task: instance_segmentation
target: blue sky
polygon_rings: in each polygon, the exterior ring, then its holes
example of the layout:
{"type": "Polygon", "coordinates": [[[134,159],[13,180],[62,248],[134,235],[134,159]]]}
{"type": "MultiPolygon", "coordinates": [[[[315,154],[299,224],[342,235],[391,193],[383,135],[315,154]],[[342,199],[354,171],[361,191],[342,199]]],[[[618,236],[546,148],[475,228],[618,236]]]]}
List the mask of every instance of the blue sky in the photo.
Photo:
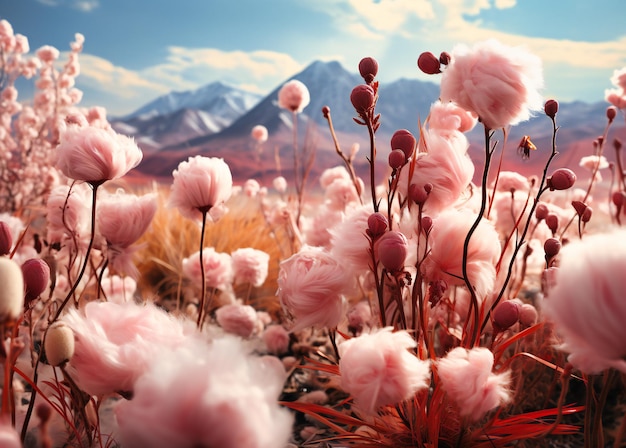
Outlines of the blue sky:
{"type": "Polygon", "coordinates": [[[374,56],[380,63],[379,80],[384,83],[403,77],[436,81],[420,73],[415,63],[421,51],[449,51],[458,43],[468,44],[489,38],[496,38],[509,45],[525,45],[543,59],[546,84],[544,95],[563,101],[602,101],[614,70],[626,66],[626,11],[622,0],[223,0],[0,0],[0,18],[8,20],[16,32],[28,36],[32,52],[46,43],[65,52],[77,31],[86,38],[77,86],[84,91],[83,106],[102,105],[113,115],[127,114],[163,93],[193,89],[217,80],[262,93],[267,93],[315,60],[339,60],[346,69],[356,72],[359,59],[365,56],[374,56]]]}

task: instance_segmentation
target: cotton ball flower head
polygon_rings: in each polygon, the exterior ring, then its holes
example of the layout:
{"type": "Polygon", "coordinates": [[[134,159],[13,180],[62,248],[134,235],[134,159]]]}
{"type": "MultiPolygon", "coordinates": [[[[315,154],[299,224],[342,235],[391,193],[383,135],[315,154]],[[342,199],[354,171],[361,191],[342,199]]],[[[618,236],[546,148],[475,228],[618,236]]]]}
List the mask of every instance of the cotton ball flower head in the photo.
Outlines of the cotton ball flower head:
{"type": "Polygon", "coordinates": [[[249,338],[253,333],[257,326],[257,315],[255,310],[252,306],[236,303],[234,304],[226,304],[217,309],[215,313],[217,322],[227,332],[245,338],[249,338]]]}
{"type": "Polygon", "coordinates": [[[493,353],[489,349],[482,347],[478,347],[468,350],[462,347],[456,347],[437,362],[437,374],[449,399],[457,404],[460,415],[468,417],[475,421],[480,419],[489,411],[509,401],[510,397],[509,387],[510,379],[509,372],[498,374],[492,372],[494,361],[493,353]]]}
{"type": "Polygon", "coordinates": [[[339,367],[340,371],[342,388],[353,396],[357,405],[367,413],[372,414],[380,407],[384,405],[395,404],[410,398],[419,391],[429,387],[430,374],[429,363],[418,358],[408,350],[416,346],[415,340],[405,331],[392,332],[392,328],[388,327],[378,331],[363,334],[357,337],[347,340],[340,344],[338,348],[340,356],[339,367]]]}
{"type": "Polygon", "coordinates": [[[249,283],[255,287],[259,287],[263,285],[268,275],[269,262],[270,258],[269,254],[260,250],[252,248],[240,248],[231,253],[232,264],[235,283],[239,284],[244,283],[249,283]]]}
{"type": "Polygon", "coordinates": [[[279,107],[295,113],[300,113],[310,103],[310,96],[309,91],[305,84],[298,80],[294,79],[285,83],[280,89],[278,93],[278,105],[279,107]]]}
{"type": "Polygon", "coordinates": [[[543,100],[539,91],[543,86],[542,60],[524,48],[507,46],[494,39],[476,43],[472,48],[460,44],[453,49],[450,62],[442,73],[440,98],[443,102],[452,101],[464,109],[475,113],[488,129],[497,129],[517,124],[530,118],[532,113],[543,108],[543,100]]]}

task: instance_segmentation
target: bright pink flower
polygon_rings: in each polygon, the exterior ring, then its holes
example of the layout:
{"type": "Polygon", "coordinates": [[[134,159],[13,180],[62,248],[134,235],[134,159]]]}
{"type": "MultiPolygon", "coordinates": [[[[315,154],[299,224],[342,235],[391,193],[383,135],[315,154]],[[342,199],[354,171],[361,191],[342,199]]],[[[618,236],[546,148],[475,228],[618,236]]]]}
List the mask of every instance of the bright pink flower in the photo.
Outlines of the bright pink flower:
{"type": "Polygon", "coordinates": [[[201,220],[203,212],[209,212],[209,216],[216,220],[212,214],[213,208],[221,208],[231,195],[233,182],[230,168],[222,159],[199,156],[191,157],[186,161],[181,162],[173,173],[173,181],[170,194],[169,207],[177,207],[183,216],[195,220],[201,220]]]}
{"type": "Polygon", "coordinates": [[[255,287],[260,287],[265,281],[268,275],[268,271],[270,256],[266,252],[251,248],[241,248],[234,251],[231,255],[235,281],[237,284],[244,283],[249,283],[255,287]]]}
{"type": "Polygon", "coordinates": [[[462,416],[466,416],[475,421],[480,419],[489,411],[509,401],[510,393],[508,389],[510,380],[510,373],[496,374],[492,372],[494,361],[493,353],[486,348],[479,347],[468,350],[458,346],[437,362],[437,374],[449,399],[457,404],[462,416]]]}
{"type": "Polygon", "coordinates": [[[623,323],[626,318],[626,303],[623,299],[626,288],[626,277],[623,272],[626,261],[626,231],[621,230],[606,233],[594,234],[567,244],[560,251],[560,265],[555,272],[554,286],[549,290],[549,295],[543,302],[542,307],[549,319],[554,322],[555,328],[563,337],[562,349],[570,354],[568,360],[576,367],[586,373],[598,373],[612,366],[626,373],[626,332],[623,323]]]}
{"type": "MultiPolygon", "coordinates": [[[[466,210],[449,209],[441,213],[434,221],[429,237],[431,251],[422,264],[422,272],[429,281],[444,280],[449,285],[464,285],[463,276],[463,249],[466,237],[476,218],[475,214],[466,210]]],[[[495,266],[500,256],[501,248],[498,235],[493,225],[489,221],[482,219],[473,234],[469,242],[467,262],[467,271],[470,282],[474,288],[479,299],[483,299],[494,287],[496,273],[495,266]]]]}
{"type": "Polygon", "coordinates": [[[107,180],[120,178],[141,162],[143,156],[141,151],[131,138],[118,134],[113,131],[90,126],[69,126],[61,136],[61,141],[56,151],[57,159],[57,167],[70,179],[85,181],[89,183],[100,183],[107,180]]]}
{"type": "MultiPolygon", "coordinates": [[[[206,282],[207,287],[223,290],[230,290],[233,279],[233,270],[232,259],[230,255],[225,253],[216,252],[214,248],[203,248],[203,259],[206,282]]],[[[200,285],[202,280],[202,273],[200,267],[200,253],[199,251],[182,260],[183,274],[198,285],[200,285]]]]}
{"type": "Polygon", "coordinates": [[[278,295],[284,310],[293,322],[293,331],[297,331],[312,326],[335,328],[344,316],[344,294],[350,286],[349,278],[346,274],[342,264],[322,248],[303,246],[300,251],[281,263],[278,281],[278,295]]]}
{"type": "Polygon", "coordinates": [[[282,86],[278,93],[278,107],[289,110],[297,113],[301,112],[310,102],[310,95],[306,86],[300,81],[294,79],[287,82],[282,86]]]}
{"type": "Polygon", "coordinates": [[[89,302],[81,311],[73,308],[62,318],[75,333],[75,352],[68,367],[74,379],[83,390],[91,395],[101,395],[117,392],[132,392],[137,379],[144,374],[154,359],[159,359],[165,349],[174,349],[183,344],[185,339],[183,323],[154,305],[139,305],[132,303],[119,304],[108,302],[89,302]]]}
{"type": "Polygon", "coordinates": [[[121,192],[113,194],[106,194],[101,196],[98,203],[97,230],[106,239],[108,250],[107,255],[112,268],[116,270],[135,277],[139,273],[133,262],[132,257],[135,251],[131,247],[146,231],[150,225],[158,207],[157,194],[153,193],[142,196],[138,196],[121,192]]]}
{"type": "Polygon", "coordinates": [[[262,338],[266,346],[269,353],[276,355],[281,355],[287,353],[289,349],[290,339],[289,333],[287,331],[282,325],[269,325],[262,334],[262,338]]]}
{"type": "Polygon", "coordinates": [[[350,393],[359,407],[369,414],[373,414],[380,406],[399,403],[410,398],[417,392],[429,386],[430,374],[429,363],[421,360],[408,350],[416,346],[415,340],[405,331],[393,332],[391,326],[372,333],[365,333],[357,337],[347,340],[339,345],[340,360],[339,365],[342,387],[346,392],[350,393]]]}
{"type": "Polygon", "coordinates": [[[437,130],[443,133],[446,131],[452,131],[467,132],[473,129],[478,119],[469,112],[452,102],[442,103],[441,101],[437,101],[431,105],[430,112],[427,123],[429,128],[437,130]]]}
{"type": "Polygon", "coordinates": [[[262,125],[257,125],[252,128],[251,133],[251,137],[258,143],[262,143],[268,140],[268,131],[266,127],[262,125]]]}
{"type": "Polygon", "coordinates": [[[231,337],[215,339],[211,344],[187,343],[174,350],[153,358],[149,371],[137,381],[132,400],[120,402],[114,410],[119,428],[119,440],[123,446],[164,448],[169,447],[271,448],[286,446],[292,431],[293,418],[287,410],[279,406],[277,401],[285,379],[284,369],[275,357],[255,357],[247,353],[239,339],[231,337]]]}
{"type": "Polygon", "coordinates": [[[543,87],[542,63],[540,59],[521,47],[508,47],[492,39],[477,44],[471,49],[464,45],[460,45],[454,48],[451,61],[443,72],[441,82],[441,98],[442,102],[453,101],[463,108],[476,114],[488,129],[497,129],[516,124],[530,118],[532,112],[543,108],[543,100],[538,90],[543,87]]]}
{"type": "Polygon", "coordinates": [[[227,304],[222,306],[216,310],[216,319],[218,323],[226,332],[246,338],[249,338],[253,333],[257,325],[257,315],[255,310],[252,306],[235,303],[236,304],[227,304]]]}

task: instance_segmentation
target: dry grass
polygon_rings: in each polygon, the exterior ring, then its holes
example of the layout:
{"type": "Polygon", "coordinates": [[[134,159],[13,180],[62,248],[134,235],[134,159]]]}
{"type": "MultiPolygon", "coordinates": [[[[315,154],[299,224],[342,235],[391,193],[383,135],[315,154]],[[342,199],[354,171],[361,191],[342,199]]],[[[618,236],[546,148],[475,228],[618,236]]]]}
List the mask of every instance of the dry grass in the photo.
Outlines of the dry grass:
{"type": "MultiPolygon", "coordinates": [[[[142,297],[153,300],[169,310],[180,310],[198,294],[196,286],[182,276],[182,260],[199,250],[200,238],[200,224],[183,217],[177,210],[168,208],[166,204],[168,194],[166,190],[159,189],[160,202],[158,210],[149,229],[139,242],[143,247],[137,254],[137,264],[140,274],[138,287],[142,297]]],[[[244,299],[249,295],[248,303],[258,310],[268,311],[276,317],[279,306],[276,296],[278,268],[281,257],[280,247],[285,245],[282,234],[275,235],[265,221],[257,199],[240,195],[231,199],[228,204],[229,212],[216,223],[208,222],[205,237],[205,247],[212,247],[218,252],[231,253],[237,249],[249,247],[263,251],[270,255],[270,260],[267,280],[262,287],[249,289],[249,284],[235,285],[235,297],[244,299]]]]}

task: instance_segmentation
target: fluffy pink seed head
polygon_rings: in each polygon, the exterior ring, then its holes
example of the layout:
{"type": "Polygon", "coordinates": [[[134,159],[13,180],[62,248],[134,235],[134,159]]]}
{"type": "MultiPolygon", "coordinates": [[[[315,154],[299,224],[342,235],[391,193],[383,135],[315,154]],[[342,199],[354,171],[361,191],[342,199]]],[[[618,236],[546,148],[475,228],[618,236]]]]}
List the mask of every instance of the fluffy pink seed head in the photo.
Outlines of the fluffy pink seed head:
{"type": "Polygon", "coordinates": [[[71,179],[83,181],[94,184],[109,180],[120,178],[140,163],[143,157],[141,150],[131,138],[118,134],[113,131],[91,126],[70,126],[61,136],[61,141],[56,150],[57,166],[65,176],[71,179]]]}
{"type": "Polygon", "coordinates": [[[401,271],[404,267],[408,251],[408,241],[403,233],[396,231],[388,231],[378,240],[377,247],[377,255],[378,259],[387,270],[391,272],[401,271]]]}
{"type": "Polygon", "coordinates": [[[257,125],[252,128],[251,133],[251,137],[258,143],[262,143],[268,140],[268,131],[266,127],[262,125],[257,125]]]}
{"type": "Polygon", "coordinates": [[[173,173],[173,180],[170,193],[169,206],[178,208],[182,215],[192,220],[202,220],[202,214],[207,212],[213,220],[219,219],[217,214],[212,214],[214,208],[221,208],[230,197],[232,193],[233,180],[229,166],[221,158],[194,156],[185,161],[181,162],[173,173]]]}
{"type": "Polygon", "coordinates": [[[441,101],[454,101],[461,107],[476,114],[488,129],[498,129],[527,120],[533,111],[542,110],[543,100],[538,90],[544,86],[541,59],[521,47],[508,47],[492,39],[477,44],[470,48],[461,44],[453,49],[451,61],[443,73],[441,81],[441,101]]]}
{"type": "Polygon", "coordinates": [[[626,230],[617,230],[608,232],[589,235],[583,239],[570,242],[562,248],[560,266],[555,270],[554,286],[549,290],[549,295],[543,302],[543,311],[554,324],[556,330],[563,338],[562,350],[570,353],[568,360],[585,373],[597,373],[612,366],[626,373],[626,332],[623,323],[626,318],[626,303],[623,299],[626,288],[626,277],[623,272],[626,261],[626,230]]]}
{"type": "Polygon", "coordinates": [[[255,310],[252,306],[239,304],[228,304],[222,306],[215,311],[216,319],[218,323],[226,332],[240,336],[243,338],[249,338],[253,333],[257,325],[257,315],[255,310]]]}
{"type": "Polygon", "coordinates": [[[412,397],[415,393],[428,387],[430,378],[429,363],[421,360],[408,350],[416,346],[414,339],[405,331],[394,332],[388,327],[372,333],[365,333],[359,336],[348,340],[339,345],[340,360],[339,365],[342,388],[353,396],[357,405],[367,413],[372,414],[381,406],[398,403],[412,397]]]}
{"type": "MultiPolygon", "coordinates": [[[[232,258],[229,254],[218,252],[213,248],[204,248],[202,253],[204,268],[204,273],[207,287],[216,288],[223,291],[230,289],[233,279],[233,271],[232,258]]],[[[202,271],[200,265],[200,253],[199,251],[182,260],[182,267],[183,275],[191,280],[198,286],[202,283],[202,271]]]]}
{"type": "Polygon", "coordinates": [[[335,328],[344,316],[344,295],[349,289],[351,285],[343,265],[334,257],[323,249],[309,246],[304,246],[300,251],[281,263],[278,279],[278,295],[283,309],[293,322],[293,332],[312,326],[335,328]]]}
{"type": "Polygon", "coordinates": [[[452,102],[441,103],[441,101],[437,101],[432,104],[428,118],[428,125],[430,129],[434,129],[445,132],[457,131],[462,132],[467,132],[473,129],[476,124],[477,120],[476,116],[452,102]]]}
{"type": "Polygon", "coordinates": [[[270,325],[263,331],[262,338],[266,346],[269,353],[276,355],[283,355],[289,351],[290,337],[286,329],[281,325],[270,325]]]}
{"type": "Polygon", "coordinates": [[[386,230],[386,218],[384,221],[377,218],[371,218],[377,222],[371,222],[376,235],[370,234],[370,220],[372,213],[371,203],[369,206],[362,206],[349,211],[346,215],[344,221],[334,226],[330,231],[330,252],[343,266],[346,270],[350,271],[357,276],[369,271],[371,262],[370,250],[370,238],[375,239],[384,231],[383,224],[386,230]]]}
{"type": "Polygon", "coordinates": [[[251,248],[240,248],[231,253],[234,277],[236,284],[249,283],[255,287],[260,287],[265,281],[268,275],[268,271],[270,256],[266,252],[251,248]]]}
{"type": "Polygon", "coordinates": [[[308,88],[301,81],[293,79],[289,81],[282,86],[278,93],[278,105],[282,108],[297,113],[302,112],[305,107],[310,103],[310,96],[308,88]]]}
{"type": "Polygon", "coordinates": [[[437,362],[437,372],[443,388],[447,393],[447,398],[456,403],[462,416],[466,416],[475,421],[480,419],[489,411],[509,401],[510,393],[508,389],[510,381],[510,376],[508,372],[501,374],[492,373],[494,361],[493,353],[486,348],[479,347],[468,350],[462,347],[458,347],[453,349],[444,357],[437,362]]]}

